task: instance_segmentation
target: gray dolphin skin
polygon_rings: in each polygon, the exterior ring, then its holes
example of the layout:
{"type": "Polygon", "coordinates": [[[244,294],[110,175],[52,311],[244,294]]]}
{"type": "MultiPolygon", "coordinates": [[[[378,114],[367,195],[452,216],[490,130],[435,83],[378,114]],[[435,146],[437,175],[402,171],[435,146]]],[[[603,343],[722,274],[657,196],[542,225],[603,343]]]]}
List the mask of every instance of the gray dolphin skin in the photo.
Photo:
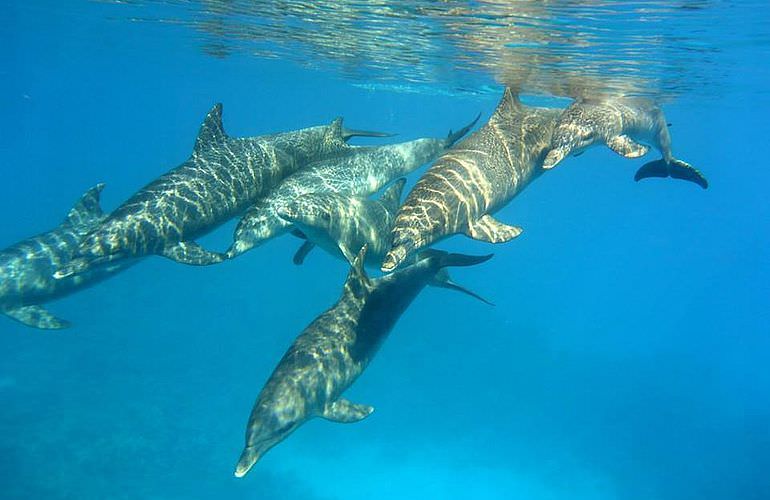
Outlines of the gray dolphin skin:
{"type": "Polygon", "coordinates": [[[294,259],[295,264],[301,264],[308,252],[316,245],[336,257],[350,262],[361,247],[368,246],[365,265],[378,268],[389,247],[389,236],[400,202],[403,189],[406,181],[402,178],[387,188],[379,199],[371,199],[361,196],[353,196],[330,192],[311,193],[300,197],[284,206],[279,211],[280,217],[292,223],[307,239],[297,252],[294,259]]]}
{"type": "Polygon", "coordinates": [[[385,136],[381,133],[344,130],[340,118],[327,125],[270,135],[245,138],[232,138],[225,133],[222,123],[222,105],[217,103],[208,114],[202,125],[191,156],[186,162],[141,189],[120,206],[95,230],[85,240],[78,251],[78,259],[56,273],[58,278],[86,270],[91,265],[131,256],[158,254],[185,264],[206,265],[224,261],[224,254],[206,251],[195,243],[195,239],[207,233],[243,211],[282,179],[312,161],[343,153],[350,147],[345,141],[354,135],[385,136]]]}
{"type": "Polygon", "coordinates": [[[402,143],[374,147],[364,146],[352,146],[343,154],[315,163],[296,173],[285,178],[279,185],[249,208],[236,228],[233,243],[226,253],[228,258],[233,258],[273,238],[289,232],[293,225],[279,216],[279,212],[285,205],[306,194],[317,192],[334,192],[353,195],[367,196],[376,192],[388,183],[413,171],[422,165],[431,161],[450,147],[470,130],[477,120],[455,133],[451,131],[445,139],[423,138],[402,143]]]}
{"type": "Polygon", "coordinates": [[[706,189],[709,184],[702,173],[684,161],[674,158],[671,149],[671,139],[664,113],[654,102],[643,98],[617,98],[595,99],[581,98],[572,103],[562,114],[553,133],[551,148],[544,161],[543,167],[550,170],[570,154],[577,155],[593,145],[603,144],[618,154],[627,158],[639,158],[649,151],[648,145],[657,149],[662,154],[662,159],[647,163],[638,170],[635,176],[636,181],[650,177],[670,177],[690,181],[706,189]]]}
{"type": "Polygon", "coordinates": [[[371,360],[399,318],[426,285],[437,277],[444,268],[451,266],[471,266],[488,260],[492,256],[470,256],[434,251],[427,251],[420,260],[398,272],[376,279],[368,278],[363,267],[366,250],[365,246],[354,260],[340,299],[336,304],[316,318],[296,339],[280,361],[257,398],[247,425],[245,446],[235,470],[235,477],[243,477],[266,452],[311,418],[319,416],[335,422],[348,423],[360,421],[372,413],[373,407],[352,402],[342,397],[343,392],[352,385],[371,360]]]}
{"type": "Polygon", "coordinates": [[[386,272],[392,271],[414,252],[453,234],[462,233],[477,240],[494,243],[509,241],[521,233],[521,228],[504,224],[496,220],[490,215],[500,209],[542,172],[541,165],[551,141],[551,135],[561,109],[524,106],[510,89],[506,88],[503,97],[487,124],[438,158],[416,183],[398,212],[391,236],[391,247],[383,261],[381,269],[386,272]]]}
{"type": "Polygon", "coordinates": [[[53,272],[70,261],[85,235],[99,224],[105,217],[99,205],[99,200],[104,184],[98,184],[86,192],[70,211],[65,220],[55,229],[24,240],[0,252],[0,312],[28,326],[41,329],[61,329],[70,326],[68,322],[56,317],[41,306],[45,303],[60,298],[92,285],[125,269],[137,261],[132,259],[95,267],[84,273],[62,279],[54,279],[53,272]]]}

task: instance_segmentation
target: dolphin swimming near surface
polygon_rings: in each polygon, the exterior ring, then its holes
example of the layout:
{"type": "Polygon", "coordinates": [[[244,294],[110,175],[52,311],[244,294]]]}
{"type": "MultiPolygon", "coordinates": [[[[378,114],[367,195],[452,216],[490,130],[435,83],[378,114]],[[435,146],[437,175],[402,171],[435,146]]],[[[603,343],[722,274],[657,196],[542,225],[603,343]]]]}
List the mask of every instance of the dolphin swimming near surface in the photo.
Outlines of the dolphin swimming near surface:
{"type": "Polygon", "coordinates": [[[228,258],[233,258],[273,238],[286,233],[292,229],[292,224],[279,216],[278,212],[287,204],[306,194],[318,192],[335,192],[345,194],[369,196],[393,180],[409,173],[426,163],[431,161],[465,135],[476,122],[478,118],[454,134],[451,130],[446,139],[424,138],[402,143],[379,146],[351,146],[345,153],[315,163],[285,178],[280,184],[250,207],[236,227],[233,244],[226,253],[228,258]]]}
{"type": "Polygon", "coordinates": [[[353,262],[341,296],[337,303],[318,317],[299,335],[280,361],[257,398],[248,421],[244,449],[236,466],[235,477],[243,477],[264,454],[311,418],[319,416],[335,422],[348,423],[360,421],[372,413],[373,407],[352,402],[342,397],[343,392],[350,387],[365,369],[399,318],[426,285],[437,277],[444,268],[452,266],[471,266],[488,260],[492,256],[470,256],[429,250],[415,263],[398,272],[376,279],[368,278],[363,267],[366,250],[364,246],[353,262]]]}
{"type": "Polygon", "coordinates": [[[154,254],[162,255],[178,262],[194,265],[206,265],[224,261],[225,255],[205,250],[193,241],[242,212],[286,176],[305,166],[312,161],[343,153],[350,148],[346,140],[353,136],[384,136],[388,134],[343,129],[340,117],[328,125],[269,135],[235,139],[225,133],[222,123],[222,105],[217,103],[207,115],[201,127],[190,158],[182,164],[141,189],[115,210],[85,238],[78,251],[77,259],[56,273],[56,277],[63,277],[86,270],[92,265],[116,259],[154,254]]]}
{"type": "Polygon", "coordinates": [[[53,272],[70,261],[84,236],[106,218],[99,205],[99,200],[104,184],[98,184],[87,191],[73,207],[62,224],[52,230],[27,239],[0,251],[0,312],[28,326],[43,329],[61,329],[70,326],[69,322],[56,317],[41,306],[45,303],[60,298],[92,285],[129,267],[135,263],[136,259],[128,259],[94,267],[87,272],[62,279],[54,279],[53,272]]]}
{"type": "Polygon", "coordinates": [[[551,134],[562,109],[524,106],[507,87],[503,96],[488,123],[438,158],[416,183],[398,212],[391,236],[391,246],[380,268],[386,272],[392,271],[416,251],[453,234],[462,233],[477,240],[493,243],[507,242],[522,233],[521,228],[504,224],[491,217],[542,172],[541,165],[551,141],[551,134]]]}
{"type": "Polygon", "coordinates": [[[636,173],[635,180],[651,177],[671,177],[693,182],[705,189],[709,186],[706,178],[696,169],[684,161],[674,158],[671,149],[671,140],[667,122],[663,111],[652,100],[641,98],[617,98],[595,99],[582,98],[577,100],[564,110],[553,133],[551,147],[542,166],[550,170],[570,154],[577,155],[593,145],[604,144],[618,154],[627,158],[636,158],[645,155],[649,149],[647,145],[655,147],[662,155],[662,159],[645,164],[636,173]]]}

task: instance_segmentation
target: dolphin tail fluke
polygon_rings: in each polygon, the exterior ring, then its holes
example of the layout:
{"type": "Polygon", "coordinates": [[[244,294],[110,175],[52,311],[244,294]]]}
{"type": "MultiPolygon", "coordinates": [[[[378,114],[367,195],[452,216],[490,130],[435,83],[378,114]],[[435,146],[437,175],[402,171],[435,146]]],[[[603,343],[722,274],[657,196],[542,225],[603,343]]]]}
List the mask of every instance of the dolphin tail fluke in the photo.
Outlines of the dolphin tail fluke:
{"type": "Polygon", "coordinates": [[[43,329],[63,329],[68,328],[72,325],[68,321],[60,319],[56,317],[48,311],[40,306],[36,305],[32,305],[22,307],[3,309],[2,312],[11,318],[21,323],[34,328],[43,329]]]}
{"type": "Polygon", "coordinates": [[[448,271],[444,268],[439,270],[439,271],[431,281],[429,285],[436,287],[453,290],[470,296],[490,306],[496,305],[469,289],[458,284],[451,279],[448,271]]]}
{"type": "Polygon", "coordinates": [[[259,455],[256,450],[252,447],[246,447],[242,452],[238,462],[234,473],[235,477],[241,478],[247,474],[257,461],[259,459],[259,455]]]}
{"type": "Polygon", "coordinates": [[[450,148],[457,142],[465,136],[475,125],[478,121],[482,113],[479,113],[473,121],[467,125],[456,132],[450,130],[447,137],[445,141],[445,148],[450,148]]]}
{"type": "Polygon", "coordinates": [[[339,125],[339,132],[343,140],[346,141],[353,137],[391,137],[396,134],[391,133],[353,129],[345,128],[347,127],[342,126],[342,119],[338,117],[333,123],[333,125],[339,125]]]}
{"type": "Polygon", "coordinates": [[[674,159],[668,163],[662,159],[644,164],[637,172],[634,177],[634,181],[652,177],[658,177],[662,178],[669,177],[690,181],[698,185],[704,189],[708,188],[708,181],[702,173],[687,163],[678,159],[674,159]]]}

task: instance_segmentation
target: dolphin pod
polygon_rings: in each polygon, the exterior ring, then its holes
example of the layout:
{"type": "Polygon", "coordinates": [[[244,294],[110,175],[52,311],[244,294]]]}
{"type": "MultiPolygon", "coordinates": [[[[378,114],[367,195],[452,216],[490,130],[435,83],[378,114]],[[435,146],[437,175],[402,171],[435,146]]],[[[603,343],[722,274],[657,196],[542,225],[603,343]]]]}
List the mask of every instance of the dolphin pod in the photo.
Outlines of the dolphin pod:
{"type": "Polygon", "coordinates": [[[248,421],[244,448],[235,470],[236,477],[243,477],[264,454],[312,417],[322,417],[333,422],[350,423],[359,421],[372,414],[373,406],[351,402],[341,395],[350,387],[365,369],[399,318],[419,293],[447,267],[470,266],[484,262],[493,256],[472,256],[435,251],[425,252],[420,260],[398,272],[374,279],[368,278],[363,267],[366,250],[364,245],[353,262],[341,296],[335,305],[313,320],[296,339],[280,361],[257,398],[248,421]]]}
{"type": "Polygon", "coordinates": [[[484,298],[452,281],[446,268],[480,264],[492,257],[446,253],[428,247],[457,233],[488,243],[504,243],[520,235],[523,229],[496,220],[493,216],[542,173],[593,145],[602,144],[629,159],[643,156],[652,145],[663,157],[641,167],[634,178],[671,177],[688,180],[706,188],[708,182],[698,170],[673,156],[665,115],[653,102],[628,98],[578,99],[566,109],[526,106],[508,87],[487,123],[466,137],[478,119],[444,138],[428,138],[378,146],[355,146],[347,143],[352,136],[384,137],[389,134],[345,129],[339,117],[329,124],[256,137],[234,138],[225,134],[219,103],[209,112],[200,129],[193,151],[185,162],[139,190],[109,215],[98,206],[102,183],[87,191],[59,227],[0,251],[0,312],[31,327],[55,329],[69,325],[42,308],[42,304],[100,281],[136,263],[143,256],[157,254],[184,264],[207,265],[230,259],[288,231],[306,239],[293,259],[299,265],[316,245],[351,264],[340,299],[305,328],[282,357],[258,395],[247,424],[245,444],[234,473],[242,478],[264,454],[312,417],[345,423],[360,421],[372,413],[373,407],[348,401],[342,395],[362,373],[401,316],[426,285],[458,291],[489,304],[484,298]],[[201,248],[195,240],[229,220],[241,216],[231,247],[222,253],[201,248]],[[434,162],[400,203],[406,175],[430,161],[434,162]],[[389,273],[370,279],[364,269],[365,264],[389,273]],[[369,198],[385,187],[379,198],[369,198]]]}
{"type": "Polygon", "coordinates": [[[288,175],[305,166],[308,162],[341,153],[350,147],[345,141],[354,135],[381,136],[386,134],[361,131],[348,131],[343,128],[341,119],[334,120],[332,124],[270,135],[245,138],[232,138],[225,133],[222,122],[222,105],[217,103],[207,115],[202,125],[191,156],[186,162],[142,188],[119,207],[85,238],[78,249],[77,258],[57,272],[57,278],[85,271],[92,265],[121,258],[157,254],[184,264],[205,265],[220,262],[225,259],[224,255],[203,249],[193,241],[241,213],[258,198],[288,175]]]}
{"type": "Polygon", "coordinates": [[[699,171],[684,161],[674,158],[671,149],[671,140],[667,122],[663,111],[654,103],[648,99],[640,98],[617,98],[595,99],[581,98],[572,103],[562,114],[553,133],[552,144],[542,168],[549,169],[554,167],[570,154],[577,155],[594,144],[602,143],[621,156],[628,158],[637,158],[645,155],[649,149],[647,145],[655,147],[662,155],[661,159],[643,165],[636,173],[635,180],[652,177],[671,177],[686,180],[697,184],[706,190],[709,181],[699,171]]]}
{"type": "Polygon", "coordinates": [[[402,143],[373,147],[361,146],[348,148],[345,154],[321,160],[286,178],[276,187],[250,207],[237,226],[233,243],[226,253],[228,257],[232,258],[291,230],[291,223],[278,216],[281,208],[304,194],[319,192],[333,192],[357,195],[370,195],[398,177],[404,176],[426,163],[430,162],[464,136],[477,121],[479,117],[455,133],[451,131],[445,139],[422,138],[402,143]]]}
{"type": "Polygon", "coordinates": [[[137,261],[129,259],[93,267],[86,272],[56,280],[53,275],[56,270],[70,262],[84,236],[100,224],[105,218],[99,203],[100,194],[105,184],[99,184],[86,191],[70,211],[64,221],[54,229],[22,241],[0,252],[0,312],[26,325],[41,329],[61,329],[69,326],[69,322],[56,317],[41,306],[45,303],[68,295],[92,285],[133,265],[137,261]]]}

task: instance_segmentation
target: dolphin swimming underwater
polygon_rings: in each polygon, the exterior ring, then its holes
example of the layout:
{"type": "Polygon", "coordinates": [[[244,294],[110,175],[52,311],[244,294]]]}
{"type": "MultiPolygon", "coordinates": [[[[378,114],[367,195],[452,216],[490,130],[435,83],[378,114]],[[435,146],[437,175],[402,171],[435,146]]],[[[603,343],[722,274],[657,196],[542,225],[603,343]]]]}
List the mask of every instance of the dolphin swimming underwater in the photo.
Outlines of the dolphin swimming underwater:
{"type": "Polygon", "coordinates": [[[92,285],[133,265],[137,260],[128,259],[92,268],[88,272],[57,280],[52,276],[56,270],[70,261],[84,236],[106,218],[99,205],[99,200],[104,184],[99,184],[87,191],[73,207],[64,221],[55,229],[24,240],[0,251],[0,312],[28,326],[43,329],[61,329],[70,326],[68,322],[54,316],[41,306],[45,303],[68,295],[92,285]]]}
{"type": "Polygon", "coordinates": [[[524,106],[507,87],[489,122],[437,159],[419,179],[400,208],[392,231],[390,248],[380,268],[386,272],[392,271],[416,251],[453,234],[463,233],[474,239],[492,243],[507,242],[522,233],[521,228],[500,223],[490,215],[505,205],[544,170],[540,167],[551,142],[551,134],[562,109],[524,106]]]}
{"type": "Polygon", "coordinates": [[[294,259],[295,264],[301,264],[309,251],[316,245],[336,257],[351,262],[360,248],[367,246],[365,265],[378,268],[389,246],[389,236],[400,202],[402,193],[406,180],[402,178],[387,188],[379,199],[372,199],[362,196],[353,196],[331,192],[322,192],[303,195],[279,209],[280,217],[292,223],[307,239],[297,252],[294,259]]]}
{"type": "Polygon", "coordinates": [[[237,226],[233,243],[226,253],[228,258],[233,258],[273,238],[291,231],[292,224],[279,216],[278,212],[282,207],[303,195],[316,192],[334,192],[346,194],[369,196],[393,180],[409,173],[438,156],[466,134],[478,118],[454,134],[451,130],[445,139],[423,138],[402,143],[379,146],[351,146],[344,154],[314,163],[304,169],[285,178],[280,184],[250,207],[237,226]]]}
{"type": "Polygon", "coordinates": [[[352,135],[383,136],[388,134],[344,129],[339,118],[328,125],[269,135],[235,139],[225,133],[222,122],[222,105],[218,104],[206,115],[189,160],[142,188],[108,216],[82,243],[76,260],[56,273],[58,278],[83,271],[93,264],[122,258],[155,254],[162,255],[178,262],[195,265],[205,265],[220,262],[225,259],[224,255],[202,249],[194,240],[241,213],[286,176],[305,166],[312,161],[343,153],[351,147],[346,142],[352,135]]]}
{"type": "Polygon", "coordinates": [[[363,267],[366,250],[364,246],[353,263],[341,296],[337,303],[318,317],[299,335],[280,361],[257,398],[248,421],[244,448],[235,470],[235,477],[243,477],[264,454],[311,418],[319,416],[335,422],[348,423],[360,421],[372,413],[374,407],[354,403],[342,397],[343,392],[350,387],[365,369],[399,318],[426,285],[437,277],[444,268],[452,266],[471,266],[488,260],[491,256],[470,256],[429,250],[415,263],[398,272],[376,279],[368,278],[363,267]]]}
{"type": "Polygon", "coordinates": [[[618,98],[596,99],[580,98],[564,110],[553,133],[551,148],[542,164],[545,169],[553,168],[567,156],[580,154],[586,149],[597,144],[604,144],[618,154],[627,158],[636,158],[645,155],[649,149],[647,145],[655,147],[662,155],[662,159],[645,164],[636,173],[635,180],[651,177],[671,177],[695,183],[705,189],[709,186],[702,173],[684,161],[674,158],[671,149],[671,139],[664,113],[652,100],[641,98],[618,98]]]}

